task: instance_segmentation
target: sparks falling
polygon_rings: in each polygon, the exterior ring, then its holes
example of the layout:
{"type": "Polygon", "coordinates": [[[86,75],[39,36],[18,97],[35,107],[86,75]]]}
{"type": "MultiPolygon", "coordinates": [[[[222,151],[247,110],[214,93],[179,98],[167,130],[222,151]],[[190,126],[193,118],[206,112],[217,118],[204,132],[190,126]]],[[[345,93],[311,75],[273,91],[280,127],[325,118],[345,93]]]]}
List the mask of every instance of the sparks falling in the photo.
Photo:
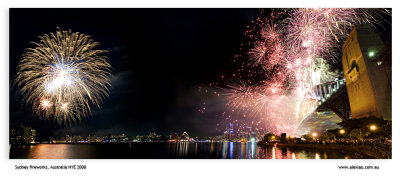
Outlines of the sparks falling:
{"type": "Polygon", "coordinates": [[[19,87],[19,91],[23,96],[25,102],[33,105],[33,111],[39,117],[48,119],[53,118],[60,124],[70,124],[72,121],[79,120],[89,115],[91,111],[91,106],[99,107],[103,100],[108,97],[110,84],[110,75],[111,66],[107,61],[107,57],[102,55],[108,51],[95,49],[100,43],[93,41],[90,36],[75,32],[58,30],[55,34],[51,33],[39,37],[40,42],[31,42],[36,46],[33,48],[28,48],[22,56],[18,66],[18,72],[14,83],[19,87]]]}
{"type": "Polygon", "coordinates": [[[295,135],[298,127],[304,118],[313,112],[319,101],[312,90],[314,86],[325,82],[332,81],[342,73],[330,70],[328,62],[337,62],[341,57],[339,49],[353,27],[359,24],[366,23],[376,26],[383,22],[382,14],[391,15],[391,11],[384,9],[321,8],[301,8],[299,9],[278,9],[274,10],[264,18],[258,18],[253,29],[252,27],[246,32],[250,40],[251,47],[248,51],[248,59],[247,64],[242,65],[238,72],[246,71],[243,67],[250,66],[254,68],[258,67],[263,70],[249,70],[249,75],[243,76],[239,73],[238,77],[224,89],[228,107],[230,111],[224,112],[222,116],[232,124],[237,124],[239,130],[256,122],[258,130],[263,128],[262,132],[285,133],[289,135],[295,135]],[[262,78],[254,79],[254,76],[262,76],[262,78]]]}

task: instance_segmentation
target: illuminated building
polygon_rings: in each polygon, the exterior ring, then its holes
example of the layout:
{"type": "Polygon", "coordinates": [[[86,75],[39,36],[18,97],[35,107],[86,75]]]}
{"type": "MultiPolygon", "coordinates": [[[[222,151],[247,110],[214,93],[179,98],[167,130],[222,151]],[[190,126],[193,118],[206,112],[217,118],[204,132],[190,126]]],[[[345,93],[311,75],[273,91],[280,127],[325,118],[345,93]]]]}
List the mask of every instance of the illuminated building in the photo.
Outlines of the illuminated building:
{"type": "Polygon", "coordinates": [[[72,141],[72,137],[68,135],[67,134],[65,138],[67,143],[71,143],[72,141]]]}
{"type": "Polygon", "coordinates": [[[176,133],[174,133],[171,138],[171,139],[176,141],[180,139],[178,134],[176,133]]]}
{"type": "Polygon", "coordinates": [[[20,125],[22,126],[11,127],[10,130],[10,143],[15,144],[20,144],[35,143],[36,135],[36,130],[32,129],[32,127],[27,127],[20,125]]]}
{"type": "Polygon", "coordinates": [[[15,144],[20,144],[24,143],[23,140],[23,133],[24,131],[22,127],[11,127],[10,132],[10,143],[15,144]]]}
{"type": "MultiPolygon", "coordinates": [[[[106,142],[125,142],[129,141],[131,137],[130,137],[123,133],[124,134],[118,135],[112,135],[106,138],[106,142]]],[[[88,142],[89,142],[89,138],[91,142],[95,142],[99,140],[95,135],[91,136],[89,134],[88,138],[88,142]]],[[[141,139],[146,138],[148,137],[144,137],[141,139]]]]}
{"type": "Polygon", "coordinates": [[[185,140],[189,140],[190,137],[189,136],[186,132],[183,132],[182,136],[181,134],[181,139],[185,140]]]}
{"type": "Polygon", "coordinates": [[[77,143],[82,140],[82,137],[80,136],[73,136],[72,138],[71,136],[71,140],[73,143],[77,143]]]}
{"type": "Polygon", "coordinates": [[[253,131],[252,130],[250,137],[250,141],[259,141],[258,135],[257,132],[253,131]]]}
{"type": "Polygon", "coordinates": [[[346,40],[343,46],[343,55],[342,59],[343,67],[349,99],[352,117],[354,119],[375,116],[373,117],[382,118],[386,120],[391,120],[391,55],[390,48],[386,48],[379,35],[368,25],[359,25],[354,28],[346,40]]]}
{"type": "Polygon", "coordinates": [[[93,135],[88,135],[87,138],[87,142],[92,143],[96,142],[96,137],[93,133],[93,135]]]}
{"type": "Polygon", "coordinates": [[[158,135],[154,132],[150,132],[149,136],[147,137],[152,138],[156,138],[157,136],[158,135]]]}

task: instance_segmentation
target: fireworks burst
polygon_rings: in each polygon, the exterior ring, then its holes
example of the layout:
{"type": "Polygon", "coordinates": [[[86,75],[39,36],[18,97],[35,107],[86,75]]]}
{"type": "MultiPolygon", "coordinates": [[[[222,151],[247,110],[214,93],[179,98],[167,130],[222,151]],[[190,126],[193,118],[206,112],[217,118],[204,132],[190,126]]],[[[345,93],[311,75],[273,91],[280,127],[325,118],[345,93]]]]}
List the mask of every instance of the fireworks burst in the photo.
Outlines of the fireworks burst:
{"type": "Polygon", "coordinates": [[[33,110],[38,117],[48,118],[53,118],[60,124],[68,124],[75,120],[79,120],[84,117],[90,114],[92,105],[99,107],[103,100],[108,97],[110,82],[110,75],[111,66],[107,61],[107,57],[102,55],[108,51],[95,49],[100,43],[93,41],[90,36],[75,32],[58,30],[55,34],[51,33],[39,37],[40,42],[31,42],[36,46],[33,48],[28,48],[19,62],[17,76],[14,83],[19,87],[19,91],[23,96],[25,102],[33,105],[33,110]]]}
{"type": "MultiPolygon", "coordinates": [[[[275,10],[264,19],[258,18],[255,27],[247,31],[249,37],[252,41],[248,53],[248,65],[261,67],[262,71],[250,71],[248,77],[259,76],[264,76],[264,79],[243,79],[239,82],[231,83],[225,91],[225,96],[227,100],[227,107],[231,109],[231,113],[224,113],[228,120],[236,122],[242,120],[239,129],[249,125],[249,117],[251,122],[265,123],[264,129],[268,132],[285,132],[294,136],[299,123],[315,109],[318,101],[312,90],[314,86],[326,82],[331,81],[340,76],[339,72],[331,71],[327,62],[337,62],[340,55],[337,51],[353,27],[358,24],[367,23],[375,26],[382,23],[382,14],[391,15],[390,10],[382,9],[323,8],[301,8],[299,9],[281,9],[275,10]],[[234,113],[240,113],[247,117],[232,117],[234,113]]],[[[242,64],[240,71],[245,71],[242,64]]],[[[243,116],[237,114],[234,116],[243,116]]]]}

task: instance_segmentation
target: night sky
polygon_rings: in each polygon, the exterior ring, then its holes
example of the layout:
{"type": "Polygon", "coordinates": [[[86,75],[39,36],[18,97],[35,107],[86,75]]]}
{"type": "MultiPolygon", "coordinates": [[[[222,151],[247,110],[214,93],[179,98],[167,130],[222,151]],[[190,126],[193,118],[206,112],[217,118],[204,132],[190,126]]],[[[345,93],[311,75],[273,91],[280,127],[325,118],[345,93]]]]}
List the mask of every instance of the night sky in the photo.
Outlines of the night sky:
{"type": "Polygon", "coordinates": [[[224,110],[224,104],[216,99],[209,113],[202,114],[198,112],[203,97],[198,91],[198,87],[206,86],[217,79],[224,72],[235,70],[235,66],[231,61],[238,52],[245,36],[246,27],[261,14],[258,9],[10,9],[10,125],[20,125],[31,126],[36,130],[39,138],[63,136],[67,134],[85,136],[93,133],[97,135],[119,134],[124,133],[132,136],[154,132],[166,135],[176,132],[180,133],[187,131],[191,137],[200,136],[209,136],[221,134],[216,129],[216,124],[222,120],[215,116],[224,110]],[[22,104],[21,97],[11,82],[15,77],[17,70],[16,66],[25,48],[32,47],[31,41],[38,41],[37,36],[57,31],[57,26],[62,30],[70,30],[92,36],[94,40],[102,44],[96,48],[110,50],[108,56],[113,69],[111,96],[104,101],[101,109],[94,108],[91,116],[75,123],[71,126],[60,126],[52,120],[40,119],[32,114],[31,105],[22,104]]]}
{"type": "MultiPolygon", "coordinates": [[[[10,125],[20,125],[31,126],[37,130],[38,138],[56,137],[68,135],[82,135],[95,134],[99,136],[124,133],[132,136],[139,135],[146,135],[152,132],[165,135],[187,131],[191,137],[200,136],[213,136],[223,134],[215,128],[223,120],[217,116],[226,111],[225,102],[222,98],[206,96],[198,90],[200,86],[204,89],[209,88],[209,84],[221,80],[221,76],[231,74],[238,69],[238,63],[232,63],[235,56],[242,54],[247,50],[240,50],[249,39],[245,35],[248,26],[254,26],[254,22],[260,15],[261,11],[257,9],[10,9],[10,125]],[[108,57],[113,68],[111,81],[112,85],[109,99],[105,99],[101,109],[93,108],[92,115],[74,123],[70,126],[59,125],[52,120],[40,119],[32,114],[32,105],[22,103],[21,98],[12,82],[16,75],[18,62],[21,56],[25,52],[25,48],[34,47],[30,42],[38,40],[38,36],[54,32],[57,28],[90,35],[101,45],[96,48],[109,50],[108,57]],[[207,101],[207,112],[203,113],[199,112],[204,101],[207,101]]],[[[391,43],[391,16],[382,17],[388,22],[377,28],[385,43],[391,43]]],[[[340,57],[330,66],[336,69],[342,69],[340,57]]],[[[266,15],[271,10],[264,10],[266,15]]]]}

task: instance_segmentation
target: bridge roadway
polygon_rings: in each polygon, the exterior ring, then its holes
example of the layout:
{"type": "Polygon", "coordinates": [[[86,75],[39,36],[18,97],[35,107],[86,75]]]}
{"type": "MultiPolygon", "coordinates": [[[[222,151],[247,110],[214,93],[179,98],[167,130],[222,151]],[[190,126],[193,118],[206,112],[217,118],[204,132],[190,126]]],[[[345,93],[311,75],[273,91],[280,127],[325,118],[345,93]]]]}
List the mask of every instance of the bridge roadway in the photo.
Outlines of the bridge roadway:
{"type": "Polygon", "coordinates": [[[339,117],[343,120],[346,120],[350,118],[351,114],[349,102],[347,91],[346,84],[344,79],[338,80],[337,78],[337,80],[321,84],[314,86],[313,90],[314,94],[318,100],[319,101],[317,107],[316,106],[316,111],[320,112],[327,111],[331,111],[335,113],[339,117]]]}

